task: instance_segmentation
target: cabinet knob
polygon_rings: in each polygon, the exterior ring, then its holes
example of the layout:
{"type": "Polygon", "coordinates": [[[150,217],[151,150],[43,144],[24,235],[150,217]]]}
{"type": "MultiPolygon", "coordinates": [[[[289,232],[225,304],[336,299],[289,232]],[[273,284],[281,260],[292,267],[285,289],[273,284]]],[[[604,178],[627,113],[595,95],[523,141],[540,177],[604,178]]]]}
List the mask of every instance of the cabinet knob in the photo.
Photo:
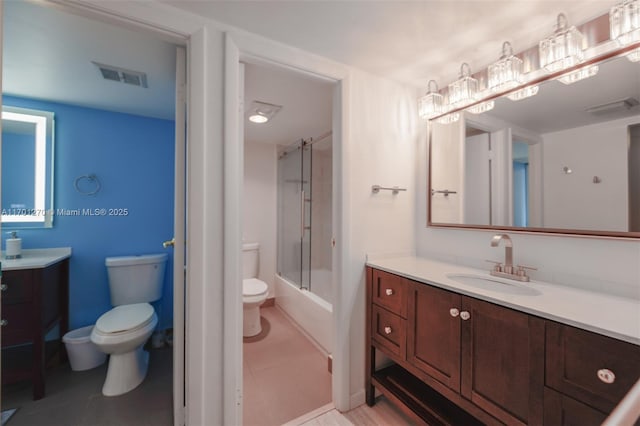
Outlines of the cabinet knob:
{"type": "Polygon", "coordinates": [[[457,317],[460,313],[459,309],[455,308],[451,308],[449,312],[452,317],[457,317]]]}
{"type": "Polygon", "coordinates": [[[597,375],[600,380],[605,383],[609,384],[614,383],[615,379],[615,375],[611,370],[607,369],[601,369],[597,371],[597,375]]]}
{"type": "Polygon", "coordinates": [[[385,334],[387,334],[387,335],[392,333],[392,328],[389,326],[385,326],[384,329],[385,334]]]}
{"type": "Polygon", "coordinates": [[[467,311],[463,311],[461,312],[460,313],[460,317],[461,319],[466,321],[466,320],[470,319],[471,314],[467,311]]]}
{"type": "Polygon", "coordinates": [[[393,289],[389,288],[388,287],[385,291],[386,295],[389,296],[393,295],[394,293],[393,289]]]}
{"type": "Polygon", "coordinates": [[[0,326],[3,327],[8,325],[8,320],[4,319],[1,319],[0,322],[0,326]]]}
{"type": "Polygon", "coordinates": [[[8,285],[6,284],[1,284],[0,287],[0,291],[4,292],[8,290],[8,285]]]}

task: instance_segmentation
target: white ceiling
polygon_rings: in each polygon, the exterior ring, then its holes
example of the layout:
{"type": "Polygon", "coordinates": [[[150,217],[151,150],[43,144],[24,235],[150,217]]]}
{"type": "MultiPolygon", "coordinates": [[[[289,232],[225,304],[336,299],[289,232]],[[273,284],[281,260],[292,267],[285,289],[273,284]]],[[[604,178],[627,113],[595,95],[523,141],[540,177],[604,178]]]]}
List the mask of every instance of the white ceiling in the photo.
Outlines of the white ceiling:
{"type": "Polygon", "coordinates": [[[462,62],[468,62],[473,70],[479,70],[499,58],[503,41],[510,40],[516,52],[537,45],[538,41],[553,32],[558,12],[565,12],[570,24],[579,24],[606,13],[619,0],[576,0],[562,1],[540,0],[479,0],[461,1],[457,0],[369,1],[365,0],[343,1],[296,0],[292,1],[236,1],[162,0],[176,7],[232,25],[277,41],[306,50],[373,73],[424,88],[428,79],[436,79],[441,88],[456,79],[462,62]]]}
{"type": "Polygon", "coordinates": [[[62,12],[51,7],[45,7],[22,1],[3,1],[3,93],[7,94],[166,119],[173,119],[175,107],[175,47],[148,35],[62,12]],[[104,80],[92,61],[147,73],[148,88],[104,80]]]}
{"type": "Polygon", "coordinates": [[[282,108],[274,118],[263,124],[252,123],[245,118],[245,140],[249,142],[268,143],[280,145],[288,145],[301,139],[316,138],[332,129],[332,100],[334,83],[284,69],[261,65],[245,64],[245,111],[254,100],[282,106],[282,108]]]}

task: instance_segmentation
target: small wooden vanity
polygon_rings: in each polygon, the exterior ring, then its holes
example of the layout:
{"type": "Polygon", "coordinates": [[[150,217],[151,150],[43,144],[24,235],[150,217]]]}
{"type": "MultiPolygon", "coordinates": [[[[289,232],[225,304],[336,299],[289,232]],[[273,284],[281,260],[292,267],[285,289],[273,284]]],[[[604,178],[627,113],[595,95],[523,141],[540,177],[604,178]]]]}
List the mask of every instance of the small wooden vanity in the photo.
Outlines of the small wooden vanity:
{"type": "Polygon", "coordinates": [[[9,261],[3,260],[1,285],[2,309],[1,313],[2,321],[2,385],[29,379],[33,384],[33,400],[43,398],[45,391],[45,366],[55,356],[64,357],[65,353],[61,338],[68,330],[69,266],[70,249],[44,249],[42,250],[25,250],[23,258],[9,261]],[[47,339],[47,334],[55,330],[55,336],[47,339]]]}
{"type": "Polygon", "coordinates": [[[366,394],[367,404],[374,405],[375,388],[419,423],[434,425],[508,424],[513,425],[600,425],[640,376],[640,346],[504,306],[369,266],[365,269],[367,276],[366,394]],[[376,366],[376,353],[381,353],[394,363],[382,368],[376,366]]]}

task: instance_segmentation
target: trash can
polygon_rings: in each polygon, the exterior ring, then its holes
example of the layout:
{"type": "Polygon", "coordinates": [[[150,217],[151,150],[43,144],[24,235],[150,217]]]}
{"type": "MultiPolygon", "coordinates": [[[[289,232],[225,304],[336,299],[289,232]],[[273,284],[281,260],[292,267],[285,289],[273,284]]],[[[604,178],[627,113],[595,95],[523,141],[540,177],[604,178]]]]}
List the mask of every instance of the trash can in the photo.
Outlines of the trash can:
{"type": "Polygon", "coordinates": [[[100,351],[95,344],[91,342],[90,337],[93,327],[93,325],[88,326],[73,330],[65,334],[62,339],[65,344],[66,349],[71,367],[72,371],[82,371],[94,368],[104,363],[106,359],[106,354],[100,351]]]}

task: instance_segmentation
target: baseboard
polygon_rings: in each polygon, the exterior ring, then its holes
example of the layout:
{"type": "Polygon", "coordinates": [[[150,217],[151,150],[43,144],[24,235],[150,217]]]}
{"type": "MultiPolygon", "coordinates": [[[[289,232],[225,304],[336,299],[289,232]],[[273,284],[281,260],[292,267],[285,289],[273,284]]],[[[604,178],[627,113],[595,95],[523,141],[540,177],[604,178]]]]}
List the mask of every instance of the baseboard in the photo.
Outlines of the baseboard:
{"type": "Polygon", "coordinates": [[[331,354],[330,353],[327,357],[327,363],[328,371],[331,375],[332,373],[332,365],[333,359],[331,354]]]}
{"type": "Polygon", "coordinates": [[[264,307],[271,307],[275,306],[275,297],[269,297],[271,298],[267,298],[265,302],[260,306],[264,307]]]}
{"type": "Polygon", "coordinates": [[[364,389],[360,389],[360,390],[350,396],[350,409],[353,409],[359,406],[364,404],[366,400],[366,396],[365,391],[364,389]]]}
{"type": "Polygon", "coordinates": [[[298,426],[311,421],[316,418],[334,409],[333,403],[330,403],[323,406],[304,414],[301,416],[286,423],[281,426],[298,426]]]}

